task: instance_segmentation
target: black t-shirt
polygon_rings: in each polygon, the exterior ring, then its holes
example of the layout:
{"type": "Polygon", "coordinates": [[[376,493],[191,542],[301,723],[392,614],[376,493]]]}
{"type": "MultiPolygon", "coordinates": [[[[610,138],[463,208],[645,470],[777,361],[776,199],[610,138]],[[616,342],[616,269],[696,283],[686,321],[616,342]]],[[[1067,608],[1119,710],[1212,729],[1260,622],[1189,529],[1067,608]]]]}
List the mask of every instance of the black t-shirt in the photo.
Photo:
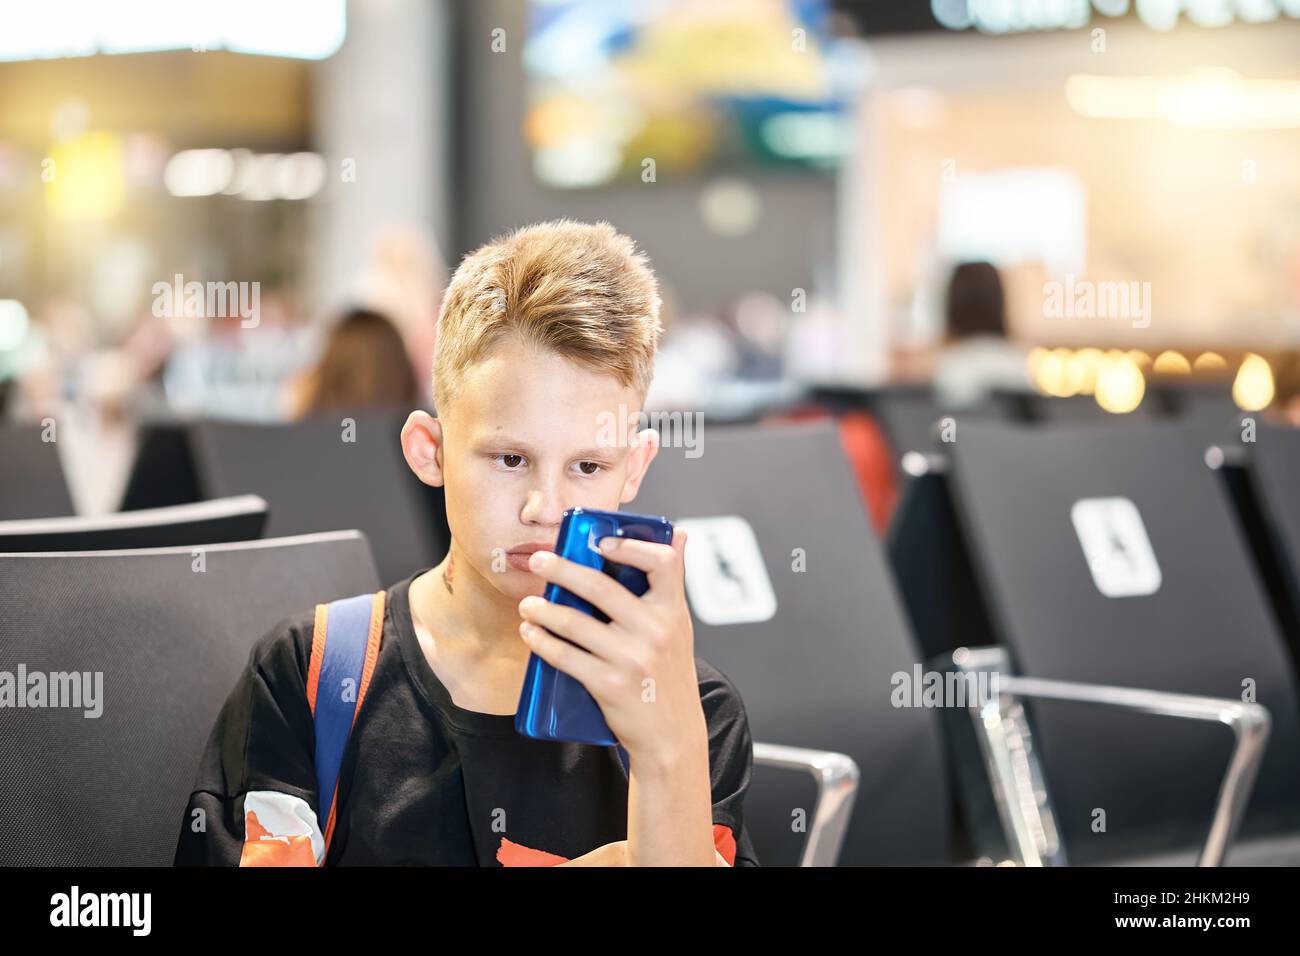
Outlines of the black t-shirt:
{"type": "MultiPolygon", "coordinates": [[[[533,740],[515,732],[513,716],[468,711],[455,704],[423,654],[413,627],[408,600],[409,584],[424,568],[387,589],[381,645],[369,687],[356,716],[340,770],[334,828],[325,865],[551,865],[626,838],[628,779],[615,747],[533,740]]],[[[247,668],[224,705],[208,741],[181,829],[175,860],[177,865],[318,865],[324,846],[314,763],[314,725],[306,691],[314,612],[284,618],[255,645],[247,668]]],[[[751,774],[752,742],[742,701],[727,677],[697,656],[699,688],[708,729],[715,846],[734,865],[758,865],[741,813],[751,774]]]]}

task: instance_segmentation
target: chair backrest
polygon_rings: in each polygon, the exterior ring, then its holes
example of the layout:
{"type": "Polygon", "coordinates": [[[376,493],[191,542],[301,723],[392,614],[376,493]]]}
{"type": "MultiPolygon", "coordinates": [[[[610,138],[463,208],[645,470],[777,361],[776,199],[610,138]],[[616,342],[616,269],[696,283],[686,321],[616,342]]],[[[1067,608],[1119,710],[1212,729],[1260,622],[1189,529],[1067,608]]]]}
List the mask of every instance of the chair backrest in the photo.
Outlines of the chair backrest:
{"type": "Polygon", "coordinates": [[[1270,563],[1265,572],[1269,576],[1270,590],[1291,650],[1293,664],[1300,670],[1300,492],[1300,429],[1270,425],[1258,426],[1254,442],[1246,446],[1250,451],[1244,469],[1263,534],[1256,536],[1267,540],[1252,541],[1263,560],[1270,563]]]}
{"type": "Polygon", "coordinates": [[[271,506],[266,535],[279,536],[355,528],[367,534],[382,581],[387,585],[441,560],[450,542],[441,490],[426,487],[412,474],[401,457],[399,437],[404,416],[396,413],[372,413],[353,416],[323,419],[290,424],[255,424],[207,420],[194,425],[189,436],[204,497],[256,494],[265,498],[271,506]]]}
{"type": "Polygon", "coordinates": [[[1196,382],[1179,380],[1153,387],[1149,398],[1164,406],[1168,415],[1195,428],[1204,445],[1240,443],[1242,436],[1242,420],[1245,413],[1237,407],[1232,397],[1230,382],[1196,382]]]}
{"type": "Polygon", "coordinates": [[[267,503],[255,494],[212,501],[96,516],[83,516],[0,522],[0,553],[48,551],[112,550],[210,545],[220,543],[253,540],[260,537],[267,518],[267,503]]]}
{"type": "Polygon", "coordinates": [[[85,708],[0,708],[0,862],[13,865],[170,865],[186,803],[212,723],[259,638],[284,617],[309,610],[317,603],[376,589],[379,582],[365,537],[355,530],[267,541],[212,545],[197,559],[189,548],[126,551],[0,555],[0,669],[15,675],[84,675],[60,678],[66,688],[93,691],[96,673],[103,676],[98,716],[87,716],[85,708]]]}
{"type": "MultiPolygon", "coordinates": [[[[1196,431],[1180,425],[1086,426],[1023,429],[971,423],[951,447],[951,493],[995,629],[1023,675],[1241,699],[1245,693],[1269,709],[1273,719],[1272,736],[1242,833],[1246,836],[1300,825],[1300,736],[1295,680],[1227,496],[1206,465],[1196,431]]],[[[1074,863],[1153,852],[1202,842],[1230,749],[1230,734],[1190,723],[1092,710],[1064,704],[1036,704],[1033,721],[1069,855],[1074,863]],[[1097,810],[1105,811],[1106,832],[1096,831],[1097,810]]]]}
{"type": "MultiPolygon", "coordinates": [[[[695,618],[697,651],[731,679],[744,700],[755,741],[837,751],[853,756],[861,769],[861,784],[840,860],[842,864],[938,863],[949,860],[949,809],[938,719],[931,711],[891,706],[892,675],[912,672],[920,658],[905,626],[899,601],[832,423],[708,429],[694,458],[673,447],[660,452],[630,510],[665,515],[688,531],[688,590],[695,618]]],[[[794,831],[799,809],[811,810],[811,781],[792,773],[757,767],[745,814],[762,863],[795,864],[802,836],[794,831]]]]}
{"type": "Polygon", "coordinates": [[[1123,424],[1149,422],[1164,417],[1166,413],[1164,408],[1159,402],[1148,397],[1129,413],[1114,413],[1106,410],[1090,395],[1079,395],[1061,397],[1030,393],[1025,396],[1027,411],[1032,421],[1053,424],[1123,424]]]}
{"type": "Polygon", "coordinates": [[[851,408],[865,410],[878,421],[892,449],[895,468],[900,469],[900,462],[907,452],[926,450],[933,446],[945,418],[958,422],[981,420],[1001,421],[1015,419],[1027,413],[1026,408],[1032,397],[1020,393],[996,390],[972,407],[954,411],[946,408],[929,386],[917,384],[863,388],[820,386],[811,389],[811,396],[832,410],[851,408]]]}
{"type": "Polygon", "coordinates": [[[203,497],[190,446],[189,423],[176,421],[150,421],[141,425],[135,456],[120,507],[124,511],[165,507],[199,501],[203,497]]]}
{"type": "Polygon", "coordinates": [[[73,506],[55,441],[46,441],[46,430],[40,425],[0,426],[0,520],[39,518],[72,515],[73,506]]]}

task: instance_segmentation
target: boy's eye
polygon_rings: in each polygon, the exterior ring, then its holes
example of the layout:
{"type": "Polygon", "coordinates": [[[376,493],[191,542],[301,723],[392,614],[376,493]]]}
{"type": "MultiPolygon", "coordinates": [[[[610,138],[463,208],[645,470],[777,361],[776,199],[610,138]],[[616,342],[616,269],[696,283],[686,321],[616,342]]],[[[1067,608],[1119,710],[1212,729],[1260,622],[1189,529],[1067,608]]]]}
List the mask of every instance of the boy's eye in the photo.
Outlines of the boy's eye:
{"type": "Polygon", "coordinates": [[[524,461],[523,456],[516,454],[499,454],[495,457],[510,470],[514,470],[524,461]]]}
{"type": "Polygon", "coordinates": [[[595,475],[601,471],[603,467],[599,462],[589,461],[578,462],[578,467],[583,474],[589,476],[595,475]]]}

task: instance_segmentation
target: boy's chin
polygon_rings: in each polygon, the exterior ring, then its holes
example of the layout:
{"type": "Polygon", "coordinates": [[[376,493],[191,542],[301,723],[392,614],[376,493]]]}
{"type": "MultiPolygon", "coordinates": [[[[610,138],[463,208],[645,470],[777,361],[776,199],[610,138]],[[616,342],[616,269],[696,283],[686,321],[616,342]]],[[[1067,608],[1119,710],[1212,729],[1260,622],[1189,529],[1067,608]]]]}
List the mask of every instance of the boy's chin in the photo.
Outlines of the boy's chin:
{"type": "Polygon", "coordinates": [[[516,601],[521,600],[528,595],[540,596],[544,593],[546,582],[535,574],[513,570],[493,574],[491,579],[495,588],[504,595],[516,601]]]}

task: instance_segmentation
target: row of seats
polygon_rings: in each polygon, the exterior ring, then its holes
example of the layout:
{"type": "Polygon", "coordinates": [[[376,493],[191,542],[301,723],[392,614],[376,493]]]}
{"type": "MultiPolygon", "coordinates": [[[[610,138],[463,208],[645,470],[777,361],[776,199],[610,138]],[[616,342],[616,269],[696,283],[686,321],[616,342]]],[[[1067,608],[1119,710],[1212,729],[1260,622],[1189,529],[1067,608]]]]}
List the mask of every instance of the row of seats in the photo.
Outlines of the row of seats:
{"type": "MultiPolygon", "coordinates": [[[[404,416],[399,412],[373,412],[287,424],[269,424],[214,420],[148,423],[141,429],[136,456],[123,497],[120,511],[131,512],[257,494],[269,504],[264,533],[274,538],[330,530],[359,529],[371,540],[382,580],[397,580],[417,568],[435,565],[446,552],[450,538],[441,489],[428,487],[415,478],[403,461],[399,439],[404,416]]],[[[4,489],[0,521],[72,515],[72,507],[54,443],[44,441],[41,426],[0,428],[0,489],[4,489]]],[[[203,538],[174,543],[205,543],[203,538]]]]}
{"type": "MultiPolygon", "coordinates": [[[[1295,670],[1300,640],[1286,611],[1300,593],[1300,513],[1293,492],[1300,469],[1300,432],[1261,427],[1253,444],[1225,448],[1207,468],[1201,432],[1187,425],[1015,427],[961,420],[953,442],[934,444],[911,478],[886,542],[874,536],[832,425],[710,429],[700,455],[665,447],[634,504],[637,510],[665,514],[692,530],[691,591],[698,649],[734,681],[745,701],[755,741],[777,744],[846,755],[860,768],[859,786],[838,854],[844,864],[946,863],[1002,854],[1010,825],[996,815],[969,713],[895,705],[894,679],[923,668],[951,670],[961,647],[997,645],[1014,672],[1036,678],[1241,701],[1245,684],[1272,722],[1231,862],[1290,854],[1300,830],[1300,754],[1295,670]],[[1159,568],[1159,588],[1146,596],[1108,597],[1100,593],[1071,517],[1077,501],[1129,499],[1140,514],[1159,568]],[[752,529],[758,560],[735,529],[737,516],[752,529]],[[709,588],[728,597],[710,609],[709,588]]],[[[203,738],[255,640],[280,618],[322,600],[387,584],[419,565],[378,573],[364,535],[347,531],[205,547],[201,572],[189,547],[72,554],[0,554],[0,628],[8,658],[32,670],[103,670],[110,707],[95,721],[62,711],[0,713],[15,730],[0,735],[0,858],[17,863],[167,862],[203,738]]],[[[1048,700],[1029,704],[1028,720],[1059,840],[1055,862],[1131,861],[1170,851],[1183,860],[1204,842],[1234,741],[1223,729],[1048,700]]],[[[809,836],[795,823],[818,804],[819,781],[774,758],[757,764],[746,816],[763,862],[787,865],[806,858],[809,836]]],[[[302,460],[268,447],[292,487],[341,475],[374,483],[376,474],[344,453],[337,472],[303,473],[302,460]]],[[[225,506],[231,515],[265,514],[265,504],[248,499],[225,506]]],[[[269,534],[280,506],[270,495],[269,534]]]]}

